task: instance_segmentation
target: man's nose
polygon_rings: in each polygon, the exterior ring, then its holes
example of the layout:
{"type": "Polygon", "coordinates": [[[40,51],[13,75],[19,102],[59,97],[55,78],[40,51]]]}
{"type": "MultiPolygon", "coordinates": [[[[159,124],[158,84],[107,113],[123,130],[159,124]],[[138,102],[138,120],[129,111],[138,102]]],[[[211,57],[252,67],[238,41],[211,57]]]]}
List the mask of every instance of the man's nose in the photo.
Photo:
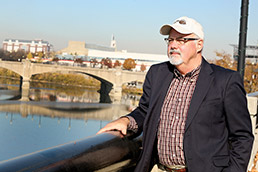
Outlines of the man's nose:
{"type": "Polygon", "coordinates": [[[178,47],[178,42],[174,40],[172,41],[168,44],[168,49],[177,49],[178,47]]]}

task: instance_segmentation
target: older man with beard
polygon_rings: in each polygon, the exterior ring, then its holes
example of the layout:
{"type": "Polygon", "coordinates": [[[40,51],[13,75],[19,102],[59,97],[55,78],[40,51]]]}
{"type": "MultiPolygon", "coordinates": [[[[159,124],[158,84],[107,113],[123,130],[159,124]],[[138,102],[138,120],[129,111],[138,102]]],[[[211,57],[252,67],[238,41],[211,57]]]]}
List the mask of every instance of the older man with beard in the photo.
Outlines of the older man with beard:
{"type": "Polygon", "coordinates": [[[247,109],[247,103],[242,81],[239,73],[208,63],[202,55],[204,36],[202,27],[196,20],[186,17],[180,17],[171,24],[167,24],[161,27],[160,34],[169,36],[165,40],[168,46],[167,51],[169,62],[160,63],[152,66],[148,72],[143,87],[143,93],[138,106],[133,112],[108,124],[97,133],[101,133],[112,130],[119,130],[124,136],[128,130],[132,130],[138,134],[143,132],[143,149],[135,171],[140,172],[148,172],[156,163],[161,171],[186,172],[245,172],[248,164],[253,142],[253,137],[249,113],[247,109]]]}

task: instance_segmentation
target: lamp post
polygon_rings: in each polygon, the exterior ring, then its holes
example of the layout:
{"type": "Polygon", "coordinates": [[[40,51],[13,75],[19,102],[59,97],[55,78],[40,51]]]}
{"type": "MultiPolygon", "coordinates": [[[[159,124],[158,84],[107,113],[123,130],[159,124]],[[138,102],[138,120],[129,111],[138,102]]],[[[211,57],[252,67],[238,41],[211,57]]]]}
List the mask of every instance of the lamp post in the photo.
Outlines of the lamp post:
{"type": "Polygon", "coordinates": [[[237,71],[241,73],[240,74],[244,79],[245,63],[245,56],[246,42],[247,28],[248,14],[248,10],[249,0],[242,0],[241,9],[240,27],[239,41],[238,48],[238,62],[237,71]]]}

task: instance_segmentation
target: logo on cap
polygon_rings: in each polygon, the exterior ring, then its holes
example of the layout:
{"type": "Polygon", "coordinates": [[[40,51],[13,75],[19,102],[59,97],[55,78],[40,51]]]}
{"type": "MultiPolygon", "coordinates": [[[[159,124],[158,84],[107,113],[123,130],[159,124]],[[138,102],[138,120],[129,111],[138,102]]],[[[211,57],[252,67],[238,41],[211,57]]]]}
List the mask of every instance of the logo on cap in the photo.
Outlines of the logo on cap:
{"type": "Polygon", "coordinates": [[[186,22],[186,21],[182,19],[180,20],[176,20],[174,23],[174,24],[178,22],[180,24],[184,24],[185,26],[186,22]]]}

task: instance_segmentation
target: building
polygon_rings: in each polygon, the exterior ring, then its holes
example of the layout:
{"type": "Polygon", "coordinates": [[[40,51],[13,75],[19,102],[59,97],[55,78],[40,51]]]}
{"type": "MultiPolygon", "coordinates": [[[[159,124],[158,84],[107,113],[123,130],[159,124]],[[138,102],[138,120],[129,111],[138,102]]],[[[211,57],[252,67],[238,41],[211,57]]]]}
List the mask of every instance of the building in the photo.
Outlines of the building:
{"type": "MultiPolygon", "coordinates": [[[[246,48],[246,54],[245,58],[247,62],[248,61],[251,63],[258,63],[258,46],[252,45],[247,45],[246,48]]],[[[236,60],[237,62],[238,58],[238,45],[230,44],[233,48],[233,56],[234,60],[236,60]]]]}
{"type": "Polygon", "coordinates": [[[58,50],[59,58],[59,59],[68,60],[73,60],[75,54],[78,58],[79,57],[84,59],[84,61],[89,61],[93,59],[97,59],[95,60],[100,61],[102,60],[100,59],[107,58],[111,59],[113,63],[117,60],[123,63],[125,59],[131,58],[134,59],[137,65],[135,70],[136,70],[140,71],[141,65],[145,65],[147,70],[148,70],[151,65],[157,63],[163,62],[168,60],[167,55],[156,54],[134,53],[130,53],[125,50],[119,51],[117,51],[116,46],[116,42],[113,35],[112,35],[110,47],[97,45],[93,44],[86,44],[85,42],[73,41],[69,41],[68,47],[60,50],[59,52],[58,50]]]}
{"type": "Polygon", "coordinates": [[[5,39],[3,42],[3,50],[7,51],[12,52],[12,51],[25,50],[25,52],[37,53],[38,52],[43,52],[44,54],[49,52],[51,47],[51,46],[48,41],[44,41],[40,39],[31,40],[27,40],[11,39],[5,39]]]}

